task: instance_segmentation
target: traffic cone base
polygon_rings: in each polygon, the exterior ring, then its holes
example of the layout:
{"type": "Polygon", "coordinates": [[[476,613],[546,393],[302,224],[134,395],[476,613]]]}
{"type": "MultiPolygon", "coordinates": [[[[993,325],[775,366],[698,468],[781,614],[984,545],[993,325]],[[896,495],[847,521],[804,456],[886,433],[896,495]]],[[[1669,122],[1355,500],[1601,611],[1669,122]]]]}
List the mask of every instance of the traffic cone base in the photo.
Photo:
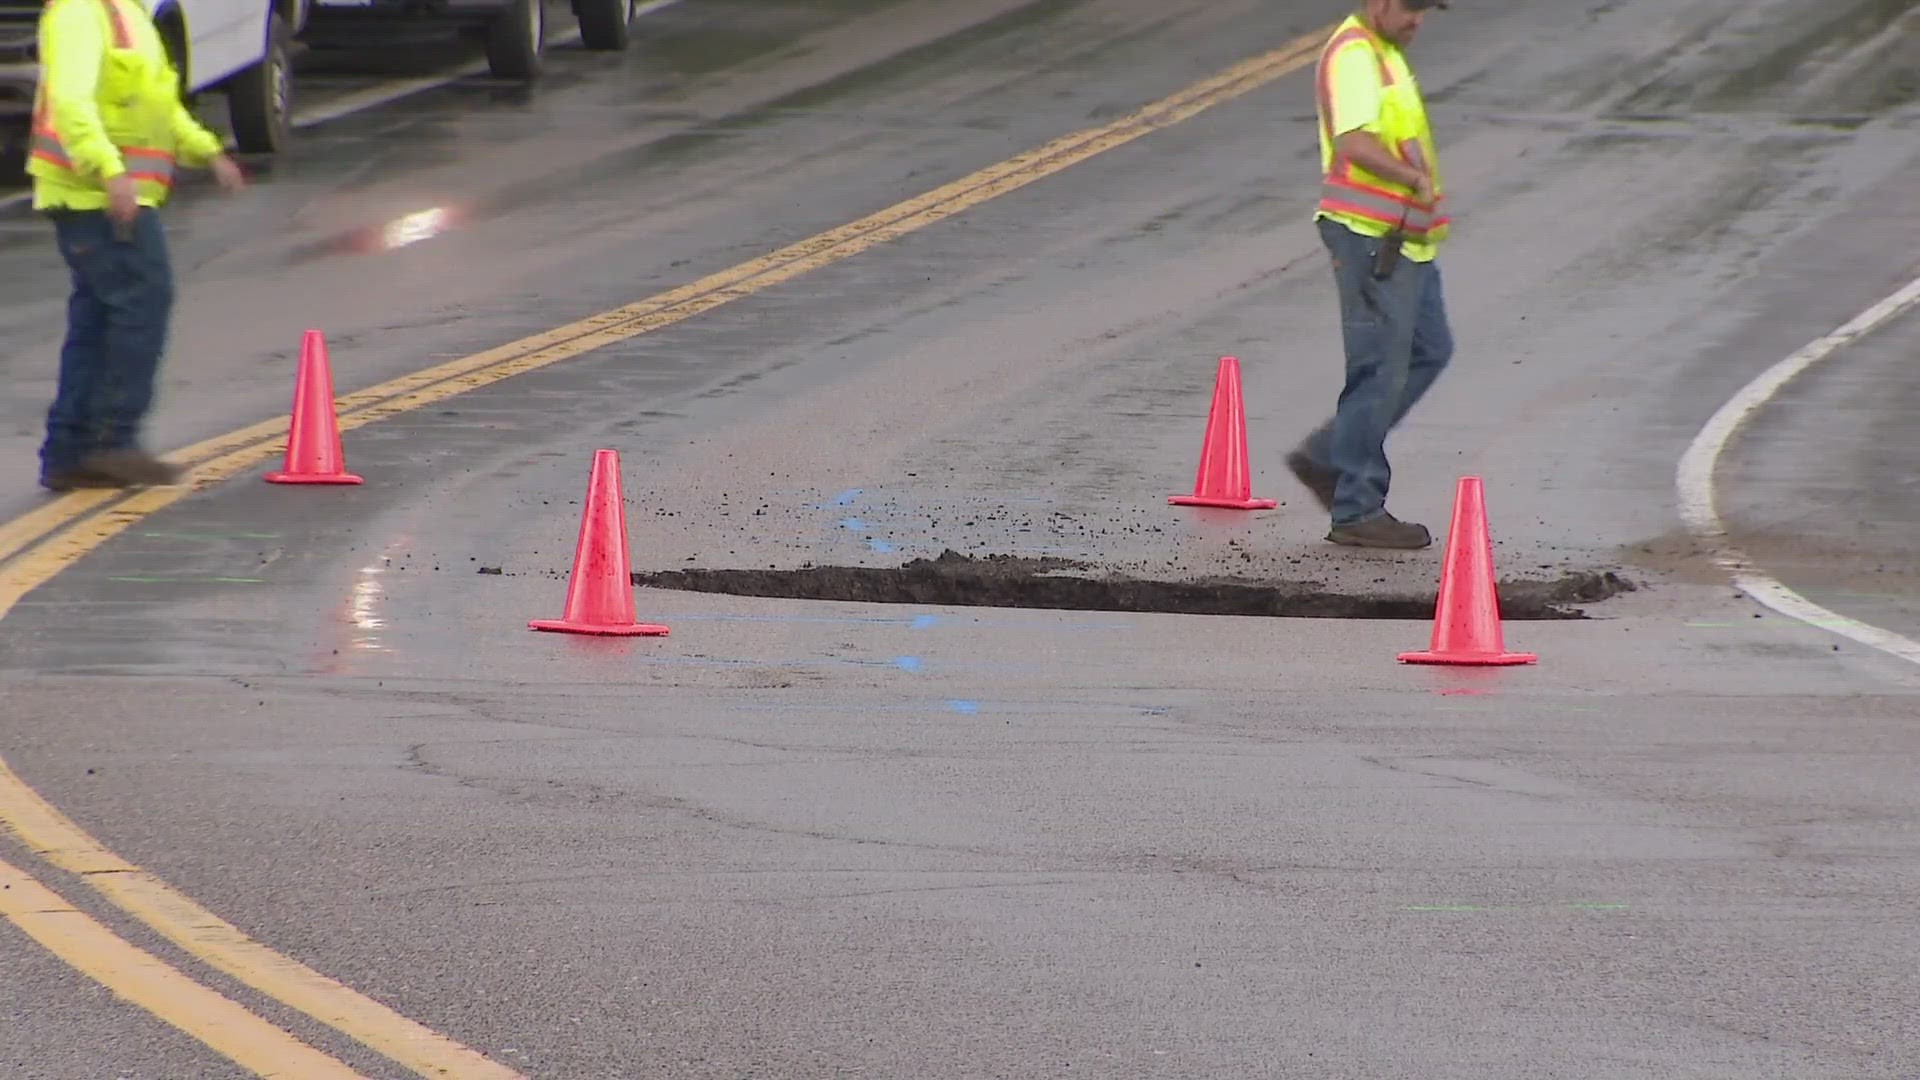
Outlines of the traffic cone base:
{"type": "Polygon", "coordinates": [[[1537,663],[1537,654],[1509,652],[1504,647],[1491,541],[1485,509],[1482,479],[1470,476],[1458,480],[1456,500],[1443,561],[1430,648],[1398,655],[1401,663],[1465,666],[1516,666],[1537,663]]]}
{"type": "Polygon", "coordinates": [[[594,455],[563,615],[558,619],[531,620],[528,625],[532,630],[604,636],[665,636],[671,631],[665,626],[637,622],[636,617],[617,451],[600,449],[594,455]]]}
{"type": "Polygon", "coordinates": [[[1169,496],[1168,504],[1241,510],[1272,509],[1278,505],[1277,500],[1252,497],[1247,432],[1238,360],[1230,356],[1219,360],[1215,389],[1192,494],[1169,496]]]}
{"type": "Polygon", "coordinates": [[[364,483],[363,477],[350,473],[312,474],[275,471],[265,474],[264,478],[267,482],[279,484],[316,484],[355,485],[364,483]]]}
{"type": "Polygon", "coordinates": [[[1398,658],[1401,662],[1411,664],[1469,666],[1517,666],[1537,663],[1538,655],[1530,653],[1440,653],[1423,651],[1402,653],[1398,658]]]}
{"type": "Polygon", "coordinates": [[[326,345],[321,331],[309,329],[304,335],[290,418],[289,431],[282,469],[264,475],[266,482],[281,484],[359,485],[365,481],[359,476],[346,471],[326,345]]]}
{"type": "Polygon", "coordinates": [[[1194,495],[1168,496],[1169,505],[1208,507],[1247,510],[1277,508],[1277,500],[1252,498],[1239,500],[1220,498],[1212,498],[1194,495]]]}
{"type": "Polygon", "coordinates": [[[605,636],[667,636],[671,629],[662,625],[636,623],[620,625],[596,624],[564,620],[531,620],[528,625],[535,630],[605,636]]]}

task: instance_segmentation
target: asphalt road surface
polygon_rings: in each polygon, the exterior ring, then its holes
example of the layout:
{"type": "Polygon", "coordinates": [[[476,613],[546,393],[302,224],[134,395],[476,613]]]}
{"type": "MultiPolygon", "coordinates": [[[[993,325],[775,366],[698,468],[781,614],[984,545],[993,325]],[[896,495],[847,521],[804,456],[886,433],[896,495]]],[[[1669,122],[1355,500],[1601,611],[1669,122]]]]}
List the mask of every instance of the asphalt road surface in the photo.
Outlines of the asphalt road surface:
{"type": "MultiPolygon", "coordinates": [[[[640,588],[640,613],[673,636],[610,641],[529,633],[526,620],[559,615],[592,452],[620,450],[635,570],[887,567],[944,553],[1071,558],[1152,581],[1227,574],[1355,599],[1433,588],[1441,555],[1342,551],[1280,461],[1338,391],[1338,316],[1310,214],[1318,182],[1310,66],[942,218],[568,359],[388,414],[345,435],[354,489],[268,486],[262,463],[119,525],[75,560],[21,551],[0,576],[60,566],[0,621],[0,758],[89,837],[288,959],[526,1077],[1900,1078],[1920,1077],[1919,669],[1743,597],[1680,525],[1675,465],[1706,420],[1748,381],[1920,274],[1912,183],[1916,4],[1883,0],[1520,0],[1437,13],[1416,48],[1459,221],[1444,260],[1459,361],[1393,441],[1395,512],[1444,531],[1458,476],[1484,476],[1503,578],[1613,573],[1637,586],[1561,620],[1507,622],[1507,644],[1541,654],[1535,668],[1451,671],[1395,664],[1429,634],[1421,619],[1296,619],[790,600],[640,588]],[[1257,490],[1284,505],[1256,515],[1182,510],[1220,356],[1242,360],[1257,490]]],[[[285,415],[302,331],[325,331],[341,396],[684,286],[1130,112],[1334,23],[1345,4],[1240,0],[691,0],[651,16],[629,54],[580,60],[533,94],[466,82],[320,126],[237,201],[193,190],[170,213],[183,294],[152,441],[171,450],[285,415]]],[[[1846,617],[1920,634],[1913,316],[1847,347],[1759,411],[1726,451],[1718,496],[1730,540],[1783,582],[1846,617]]],[[[234,1031],[193,1038],[82,970],[98,948],[33,939],[0,922],[0,1074],[18,1078],[240,1076],[234,1031]]],[[[367,1041],[390,1021],[310,1016],[257,967],[218,971],[219,933],[169,939],[181,918],[125,900],[143,879],[21,830],[0,854],[100,925],[366,1077],[415,1076],[367,1041]]],[[[0,219],[0,521],[46,510],[32,470],[60,337],[64,282],[43,225],[0,219]]],[[[22,829],[24,789],[0,782],[0,820],[22,829]]]]}

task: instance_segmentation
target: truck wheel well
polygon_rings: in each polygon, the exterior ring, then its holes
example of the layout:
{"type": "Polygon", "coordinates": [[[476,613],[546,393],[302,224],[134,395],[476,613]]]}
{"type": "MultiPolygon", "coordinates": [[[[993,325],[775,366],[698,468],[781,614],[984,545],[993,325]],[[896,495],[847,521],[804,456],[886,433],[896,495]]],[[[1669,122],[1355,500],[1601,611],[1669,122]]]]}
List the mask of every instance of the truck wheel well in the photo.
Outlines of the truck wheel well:
{"type": "Polygon", "coordinates": [[[309,0],[273,0],[273,10],[281,15],[285,21],[289,33],[297,34],[305,29],[306,15],[310,5],[309,0]]]}

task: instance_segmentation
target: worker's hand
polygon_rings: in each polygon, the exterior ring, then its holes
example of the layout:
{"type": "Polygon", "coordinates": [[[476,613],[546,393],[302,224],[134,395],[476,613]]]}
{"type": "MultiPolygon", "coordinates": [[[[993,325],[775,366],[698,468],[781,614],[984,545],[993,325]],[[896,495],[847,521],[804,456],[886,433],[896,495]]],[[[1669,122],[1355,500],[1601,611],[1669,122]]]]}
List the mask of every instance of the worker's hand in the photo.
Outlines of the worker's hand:
{"type": "Polygon", "coordinates": [[[112,220],[123,225],[130,225],[136,220],[139,210],[137,188],[130,173],[123,172],[107,180],[106,186],[109,199],[108,214],[112,220]]]}
{"type": "Polygon", "coordinates": [[[245,176],[237,164],[227,154],[221,154],[212,159],[210,167],[214,176],[223,189],[230,193],[240,192],[247,187],[245,176]]]}
{"type": "Polygon", "coordinates": [[[1418,201],[1424,205],[1431,206],[1435,198],[1432,177],[1422,172],[1415,186],[1415,194],[1418,201]]]}

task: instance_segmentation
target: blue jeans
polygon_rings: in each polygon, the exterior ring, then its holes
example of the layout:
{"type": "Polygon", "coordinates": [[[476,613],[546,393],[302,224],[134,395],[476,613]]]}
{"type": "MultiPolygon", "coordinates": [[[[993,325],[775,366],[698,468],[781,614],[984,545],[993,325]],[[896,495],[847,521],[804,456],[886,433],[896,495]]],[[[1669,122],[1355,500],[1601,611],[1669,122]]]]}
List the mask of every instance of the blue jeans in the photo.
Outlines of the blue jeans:
{"type": "Polygon", "coordinates": [[[57,211],[50,213],[59,249],[72,275],[67,335],[62,349],[57,394],[48,414],[46,438],[41,451],[42,475],[72,470],[89,454],[99,451],[137,449],[140,426],[152,403],[159,364],[166,345],[174,293],[169,254],[158,212],[143,206],[128,235],[120,235],[106,213],[98,211],[57,211]]]}
{"type": "Polygon", "coordinates": [[[1417,263],[1403,258],[1387,280],[1374,280],[1371,267],[1381,242],[1323,218],[1316,223],[1332,259],[1339,300],[1345,353],[1346,379],[1333,416],[1306,438],[1300,447],[1316,466],[1339,473],[1331,515],[1334,526],[1359,524],[1384,515],[1391,472],[1385,449],[1386,437],[1424,395],[1451,360],[1453,348],[1437,262],[1417,263]]]}

